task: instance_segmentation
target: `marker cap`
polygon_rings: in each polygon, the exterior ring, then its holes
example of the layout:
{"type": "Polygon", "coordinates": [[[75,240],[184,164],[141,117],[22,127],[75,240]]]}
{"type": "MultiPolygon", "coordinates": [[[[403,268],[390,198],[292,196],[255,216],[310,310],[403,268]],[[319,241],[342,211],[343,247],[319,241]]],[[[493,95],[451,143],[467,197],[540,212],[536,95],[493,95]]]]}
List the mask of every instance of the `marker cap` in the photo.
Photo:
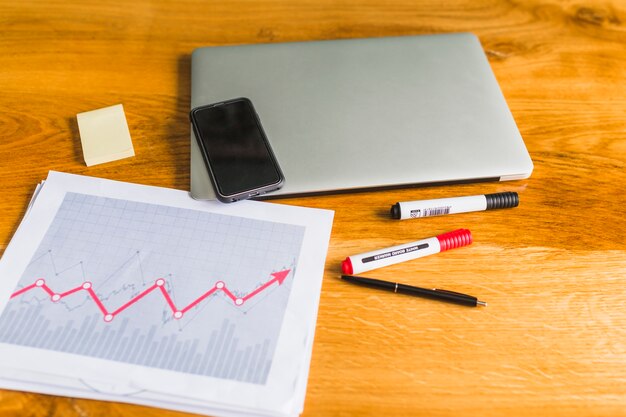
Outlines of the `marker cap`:
{"type": "Polygon", "coordinates": [[[500,192],[502,193],[485,194],[485,197],[487,206],[486,208],[487,210],[504,208],[511,208],[519,206],[519,197],[517,192],[500,192]]]}
{"type": "Polygon", "coordinates": [[[447,250],[469,245],[472,243],[472,236],[470,230],[466,229],[459,229],[449,232],[436,236],[440,244],[440,252],[447,251],[447,250]]]}

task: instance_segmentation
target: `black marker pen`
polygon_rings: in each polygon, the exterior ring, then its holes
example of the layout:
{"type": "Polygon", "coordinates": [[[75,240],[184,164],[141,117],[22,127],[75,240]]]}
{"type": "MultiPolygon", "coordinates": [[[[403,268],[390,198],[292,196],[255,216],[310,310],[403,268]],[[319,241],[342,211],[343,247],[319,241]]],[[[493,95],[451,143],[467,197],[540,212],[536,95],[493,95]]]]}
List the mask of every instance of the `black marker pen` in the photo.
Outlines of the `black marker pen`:
{"type": "Polygon", "coordinates": [[[398,202],[391,207],[391,217],[395,219],[408,219],[443,215],[485,210],[516,207],[519,203],[519,198],[517,192],[504,192],[491,194],[450,198],[427,200],[420,200],[408,202],[398,202]]]}

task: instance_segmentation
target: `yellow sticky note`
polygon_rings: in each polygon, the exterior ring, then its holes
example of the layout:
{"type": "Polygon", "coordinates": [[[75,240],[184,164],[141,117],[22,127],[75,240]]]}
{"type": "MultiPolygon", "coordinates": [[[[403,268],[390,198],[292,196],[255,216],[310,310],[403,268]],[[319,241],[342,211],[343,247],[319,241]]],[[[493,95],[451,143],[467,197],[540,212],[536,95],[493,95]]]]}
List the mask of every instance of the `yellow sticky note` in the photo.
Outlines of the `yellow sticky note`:
{"type": "Polygon", "coordinates": [[[134,150],[122,104],[116,105],[82,113],[77,114],[78,124],[84,158],[87,166],[99,164],[134,156],[134,150]]]}

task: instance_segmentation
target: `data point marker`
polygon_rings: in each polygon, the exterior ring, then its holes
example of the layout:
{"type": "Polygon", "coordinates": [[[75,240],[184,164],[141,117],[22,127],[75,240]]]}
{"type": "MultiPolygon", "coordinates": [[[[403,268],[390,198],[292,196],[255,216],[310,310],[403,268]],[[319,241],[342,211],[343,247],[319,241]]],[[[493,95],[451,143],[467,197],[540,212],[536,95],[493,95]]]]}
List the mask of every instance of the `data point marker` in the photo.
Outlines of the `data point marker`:
{"type": "Polygon", "coordinates": [[[176,311],[175,313],[174,311],[174,315],[173,313],[174,318],[179,319],[183,317],[183,313],[180,311],[176,311]]]}
{"type": "Polygon", "coordinates": [[[104,316],[104,321],[107,322],[111,322],[113,320],[114,316],[110,314],[108,314],[104,316]]]}
{"type": "Polygon", "coordinates": [[[51,296],[51,300],[54,302],[56,302],[60,300],[61,298],[62,297],[58,294],[54,294],[51,296]]]}

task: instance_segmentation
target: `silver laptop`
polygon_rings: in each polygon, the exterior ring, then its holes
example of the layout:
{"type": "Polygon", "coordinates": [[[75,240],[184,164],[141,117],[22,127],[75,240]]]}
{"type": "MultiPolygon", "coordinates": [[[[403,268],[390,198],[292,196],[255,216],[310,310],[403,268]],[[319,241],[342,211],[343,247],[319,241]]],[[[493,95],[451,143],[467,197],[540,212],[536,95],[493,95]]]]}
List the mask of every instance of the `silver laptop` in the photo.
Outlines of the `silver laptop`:
{"type": "MultiPolygon", "coordinates": [[[[247,97],[252,101],[286,179],[282,189],[266,195],[271,197],[406,187],[428,184],[481,181],[499,181],[527,178],[532,172],[533,164],[478,39],[472,34],[451,34],[198,48],[192,53],[191,108],[238,97],[247,97]]],[[[207,170],[192,131],[191,146],[191,195],[199,199],[215,199],[207,170]]]]}

